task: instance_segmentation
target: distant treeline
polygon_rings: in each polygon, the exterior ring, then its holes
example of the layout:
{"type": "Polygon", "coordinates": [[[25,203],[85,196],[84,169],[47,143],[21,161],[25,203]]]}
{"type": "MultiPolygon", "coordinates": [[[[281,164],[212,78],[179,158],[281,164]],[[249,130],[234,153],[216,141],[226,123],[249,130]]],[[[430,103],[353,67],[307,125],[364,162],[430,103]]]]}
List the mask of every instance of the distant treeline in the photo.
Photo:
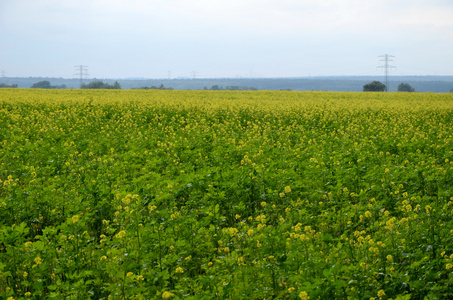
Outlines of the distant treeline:
{"type": "Polygon", "coordinates": [[[4,83],[0,83],[0,88],[17,88],[18,86],[18,84],[14,84],[10,85],[4,83]]]}
{"type": "MultiPolygon", "coordinates": [[[[252,89],[263,90],[326,91],[354,91],[361,92],[364,85],[375,80],[383,82],[383,76],[339,76],[335,77],[275,78],[224,78],[188,79],[189,78],[178,79],[102,79],[102,83],[114,86],[116,81],[122,89],[135,89],[139,88],[148,89],[172,89],[179,90],[183,89],[192,90],[214,89],[217,85],[219,89],[238,90],[252,89]]],[[[453,76],[391,76],[389,79],[389,85],[388,90],[392,92],[397,90],[398,85],[404,82],[413,87],[415,92],[423,92],[448,93],[453,87],[453,76]]],[[[16,85],[20,88],[28,88],[40,81],[49,81],[52,86],[64,86],[77,89],[81,87],[79,79],[49,78],[39,78],[35,77],[23,78],[17,78],[6,77],[1,79],[4,84],[9,86],[16,85]]],[[[97,79],[86,79],[84,85],[88,86],[93,82],[101,81],[97,79]]]]}
{"type": "MultiPolygon", "coordinates": [[[[258,89],[254,87],[242,86],[235,85],[223,87],[224,86],[214,85],[212,86],[211,86],[210,90],[228,90],[237,91],[254,90],[258,90],[258,89]]],[[[202,89],[207,90],[208,90],[207,86],[202,89]]]]}
{"type": "Polygon", "coordinates": [[[142,89],[146,90],[150,89],[167,90],[173,90],[173,88],[171,87],[166,87],[162,84],[160,84],[159,87],[155,86],[154,85],[150,87],[146,87],[134,88],[132,89],[142,89]]]}
{"type": "Polygon", "coordinates": [[[82,89],[121,89],[121,85],[116,80],[113,84],[105,83],[102,81],[97,80],[87,84],[83,84],[79,87],[82,89]]]}
{"type": "Polygon", "coordinates": [[[31,87],[32,88],[50,89],[65,89],[67,88],[65,84],[59,85],[51,85],[51,83],[49,81],[45,80],[46,81],[41,81],[33,84],[31,87]]]}

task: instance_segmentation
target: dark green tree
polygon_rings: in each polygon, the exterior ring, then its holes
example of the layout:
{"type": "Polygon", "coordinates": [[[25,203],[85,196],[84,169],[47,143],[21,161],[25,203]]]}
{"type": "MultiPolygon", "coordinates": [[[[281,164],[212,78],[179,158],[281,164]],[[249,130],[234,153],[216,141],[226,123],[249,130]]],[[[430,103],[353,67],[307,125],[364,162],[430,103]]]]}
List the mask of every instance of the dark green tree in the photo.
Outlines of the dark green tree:
{"type": "Polygon", "coordinates": [[[55,86],[51,85],[49,81],[45,80],[46,81],[41,81],[33,84],[31,87],[32,88],[50,89],[65,89],[67,88],[65,84],[59,85],[60,86],[55,86]]]}
{"type": "Polygon", "coordinates": [[[378,81],[373,81],[373,82],[365,84],[363,87],[363,91],[366,92],[382,92],[386,91],[386,85],[378,81]]]}
{"type": "Polygon", "coordinates": [[[41,81],[36,83],[35,83],[30,87],[32,88],[36,88],[49,89],[53,88],[50,83],[49,81],[41,81]]]}
{"type": "Polygon", "coordinates": [[[121,88],[120,84],[116,81],[115,82],[113,85],[107,84],[109,83],[105,83],[99,80],[95,80],[97,81],[90,82],[89,84],[83,84],[81,85],[81,89],[121,89],[121,88]]]}
{"type": "Polygon", "coordinates": [[[112,88],[113,89],[121,89],[121,86],[120,85],[116,80],[112,88]]]}
{"type": "Polygon", "coordinates": [[[9,85],[4,83],[0,83],[0,88],[16,88],[19,86],[16,84],[9,85]]]}
{"type": "Polygon", "coordinates": [[[414,92],[414,88],[410,85],[407,83],[400,83],[397,88],[398,92],[414,92]]]}

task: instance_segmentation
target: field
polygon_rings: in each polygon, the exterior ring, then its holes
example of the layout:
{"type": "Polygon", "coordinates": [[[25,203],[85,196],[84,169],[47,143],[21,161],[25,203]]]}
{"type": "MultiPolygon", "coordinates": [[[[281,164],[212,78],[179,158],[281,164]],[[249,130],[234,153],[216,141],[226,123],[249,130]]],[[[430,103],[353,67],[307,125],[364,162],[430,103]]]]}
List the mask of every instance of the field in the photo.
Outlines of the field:
{"type": "Polygon", "coordinates": [[[236,92],[216,91],[51,90],[1,89],[0,95],[0,299],[155,299],[424,299],[453,298],[453,94],[389,93],[341,93],[273,91],[236,92]]]}

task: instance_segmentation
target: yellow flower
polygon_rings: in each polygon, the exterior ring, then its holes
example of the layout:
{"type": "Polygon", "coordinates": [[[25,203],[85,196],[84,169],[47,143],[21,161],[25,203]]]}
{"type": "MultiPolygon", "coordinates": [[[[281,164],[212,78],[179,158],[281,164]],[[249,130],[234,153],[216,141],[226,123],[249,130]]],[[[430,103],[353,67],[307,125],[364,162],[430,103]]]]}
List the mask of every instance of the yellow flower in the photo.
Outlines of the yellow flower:
{"type": "Polygon", "coordinates": [[[25,245],[26,248],[30,247],[33,243],[29,241],[30,242],[26,242],[25,245]]]}
{"type": "Polygon", "coordinates": [[[392,255],[387,255],[386,259],[388,260],[386,261],[392,262],[393,260],[393,259],[392,255]]]}
{"type": "Polygon", "coordinates": [[[36,257],[34,260],[37,265],[43,264],[42,263],[42,259],[40,257],[36,257]]]}
{"type": "Polygon", "coordinates": [[[126,197],[121,200],[126,206],[130,204],[131,200],[131,196],[129,193],[126,197]]]}
{"type": "Polygon", "coordinates": [[[449,263],[446,264],[446,269],[448,270],[452,268],[453,268],[453,264],[449,263]]]}
{"type": "Polygon", "coordinates": [[[260,203],[261,206],[264,207],[268,204],[267,203],[263,201],[263,202],[260,203]]]}
{"type": "Polygon", "coordinates": [[[119,238],[123,238],[126,234],[127,233],[123,230],[119,232],[115,237],[119,238]]]}
{"type": "Polygon", "coordinates": [[[284,196],[285,198],[285,193],[283,192],[278,195],[283,198],[284,196]]]}
{"type": "Polygon", "coordinates": [[[287,185],[284,189],[285,194],[286,193],[290,193],[291,192],[291,188],[288,186],[287,185]]]}
{"type": "Polygon", "coordinates": [[[296,289],[294,287],[290,287],[289,289],[288,287],[288,293],[292,293],[295,292],[296,289]]]}
{"type": "Polygon", "coordinates": [[[31,296],[31,292],[26,292],[25,295],[26,297],[30,297],[31,296]]]}
{"type": "Polygon", "coordinates": [[[72,218],[72,223],[74,224],[78,222],[79,218],[79,216],[78,215],[74,215],[72,218]]]}
{"type": "Polygon", "coordinates": [[[145,278],[141,275],[138,275],[136,278],[136,280],[141,281],[145,280],[143,279],[145,278]]]}
{"type": "Polygon", "coordinates": [[[379,296],[377,297],[382,297],[386,295],[385,291],[381,289],[382,290],[379,290],[377,294],[379,296]]]}
{"type": "Polygon", "coordinates": [[[370,211],[366,211],[365,213],[365,217],[370,218],[372,217],[372,215],[370,211]]]}
{"type": "Polygon", "coordinates": [[[129,272],[125,275],[128,277],[132,277],[130,276],[134,275],[133,272],[129,272]]]}
{"type": "Polygon", "coordinates": [[[170,292],[166,291],[162,293],[162,298],[164,299],[168,299],[174,296],[174,294],[170,292]]]}
{"type": "Polygon", "coordinates": [[[184,272],[182,267],[177,267],[175,271],[175,273],[179,273],[182,274],[184,272]]]}
{"type": "Polygon", "coordinates": [[[303,299],[301,300],[306,300],[310,299],[310,298],[307,293],[308,292],[303,291],[299,293],[299,298],[303,299]]]}

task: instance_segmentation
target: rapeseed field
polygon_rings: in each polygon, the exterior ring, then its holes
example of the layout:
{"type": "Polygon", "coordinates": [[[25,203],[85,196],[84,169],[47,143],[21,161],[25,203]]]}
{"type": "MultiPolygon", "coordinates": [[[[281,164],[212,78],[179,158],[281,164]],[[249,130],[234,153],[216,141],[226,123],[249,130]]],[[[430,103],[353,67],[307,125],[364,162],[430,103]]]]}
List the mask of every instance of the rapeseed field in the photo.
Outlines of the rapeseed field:
{"type": "Polygon", "coordinates": [[[412,93],[357,93],[258,91],[60,90],[0,89],[0,293],[2,299],[275,299],[445,299],[453,298],[453,95],[412,93]]]}

